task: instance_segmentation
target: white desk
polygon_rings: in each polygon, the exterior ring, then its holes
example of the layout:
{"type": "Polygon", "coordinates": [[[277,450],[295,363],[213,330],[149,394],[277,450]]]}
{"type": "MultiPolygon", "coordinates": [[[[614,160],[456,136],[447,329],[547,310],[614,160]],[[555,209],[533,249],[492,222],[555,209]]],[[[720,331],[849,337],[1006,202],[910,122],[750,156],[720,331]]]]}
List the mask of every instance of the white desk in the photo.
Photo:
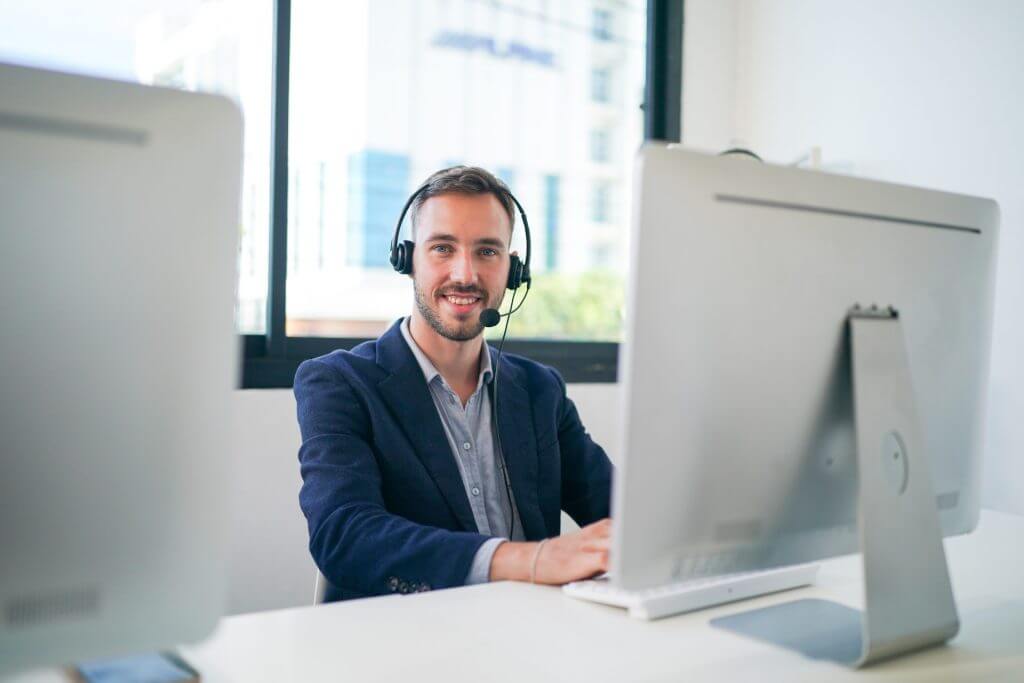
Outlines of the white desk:
{"type": "Polygon", "coordinates": [[[445,681],[691,681],[708,680],[809,681],[837,680],[944,681],[1024,681],[1024,518],[986,511],[976,533],[945,541],[962,625],[960,634],[948,645],[855,672],[709,627],[710,618],[800,597],[822,597],[860,608],[859,562],[853,556],[823,563],[818,586],[653,622],[634,621],[622,610],[567,599],[557,588],[501,583],[405,596],[395,596],[225,618],[210,641],[182,651],[209,681],[445,681]]]}
{"type": "MultiPolygon", "coordinates": [[[[961,622],[961,632],[951,643],[857,672],[830,663],[807,660],[797,654],[716,629],[707,624],[714,617],[800,597],[821,597],[861,607],[858,558],[850,557],[824,562],[817,586],[653,622],[634,621],[622,610],[567,599],[557,588],[505,583],[227,617],[207,642],[181,650],[209,683],[246,682],[435,681],[439,682],[548,681],[753,681],[1024,681],[1024,517],[985,511],[977,532],[945,541],[961,622]]],[[[18,683],[67,680],[52,670],[15,677],[18,683]]]]}

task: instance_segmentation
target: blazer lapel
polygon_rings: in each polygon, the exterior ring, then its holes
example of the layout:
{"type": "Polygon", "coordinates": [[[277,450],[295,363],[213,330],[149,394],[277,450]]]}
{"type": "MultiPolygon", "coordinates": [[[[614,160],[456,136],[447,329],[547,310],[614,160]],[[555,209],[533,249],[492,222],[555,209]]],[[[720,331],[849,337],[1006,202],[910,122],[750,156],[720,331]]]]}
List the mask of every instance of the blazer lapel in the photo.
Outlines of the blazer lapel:
{"type": "Polygon", "coordinates": [[[377,363],[390,373],[378,386],[381,394],[421,462],[427,470],[461,526],[464,530],[476,532],[477,528],[461,477],[440,419],[421,370],[399,330],[400,320],[377,340],[377,363]]]}
{"type": "MultiPolygon", "coordinates": [[[[524,534],[528,540],[537,540],[548,536],[538,498],[538,474],[539,468],[536,438],[533,427],[532,410],[527,391],[521,386],[518,368],[507,363],[503,363],[497,379],[497,409],[501,443],[517,507],[524,530],[524,534]]],[[[491,348],[492,365],[496,366],[496,352],[491,348]]]]}

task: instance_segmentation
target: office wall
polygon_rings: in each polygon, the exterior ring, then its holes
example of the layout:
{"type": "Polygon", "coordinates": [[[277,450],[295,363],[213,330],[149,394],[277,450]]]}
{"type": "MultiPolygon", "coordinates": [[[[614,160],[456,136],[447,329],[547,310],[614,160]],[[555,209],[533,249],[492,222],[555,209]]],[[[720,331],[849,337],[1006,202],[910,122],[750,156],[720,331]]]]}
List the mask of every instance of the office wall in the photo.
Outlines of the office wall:
{"type": "Polygon", "coordinates": [[[975,2],[925,0],[842,2],[782,0],[688,0],[684,49],[683,137],[686,145],[715,150],[737,143],[749,146],[770,161],[789,164],[819,146],[824,168],[862,176],[991,197],[999,201],[1002,211],[987,434],[982,501],[987,507],[1024,514],[1024,367],[1020,351],[1024,346],[1024,130],[1024,55],[1020,47],[1024,29],[1024,4],[1014,0],[975,2]]]}
{"type": "MultiPolygon", "coordinates": [[[[227,611],[231,614],[311,604],[313,591],[314,570],[306,545],[308,539],[305,521],[298,506],[299,476],[297,453],[300,440],[295,414],[294,399],[291,390],[247,390],[235,392],[233,410],[233,473],[230,491],[232,515],[229,544],[229,585],[227,611]]],[[[612,384],[569,385],[568,390],[592,436],[616,459],[618,428],[615,409],[618,393],[612,384]]],[[[563,524],[572,524],[565,518],[563,524]]]]}

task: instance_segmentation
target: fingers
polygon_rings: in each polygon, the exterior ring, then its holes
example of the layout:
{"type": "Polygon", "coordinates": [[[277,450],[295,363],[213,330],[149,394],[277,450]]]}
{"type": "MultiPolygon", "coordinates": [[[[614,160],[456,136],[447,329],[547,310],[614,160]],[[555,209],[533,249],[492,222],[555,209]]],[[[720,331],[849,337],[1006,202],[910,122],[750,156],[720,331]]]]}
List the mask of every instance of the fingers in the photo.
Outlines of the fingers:
{"type": "Polygon", "coordinates": [[[537,574],[539,582],[561,584],[569,581],[585,579],[608,571],[611,542],[611,519],[607,518],[586,526],[576,533],[552,538],[541,552],[537,562],[537,574]]]}
{"type": "Polygon", "coordinates": [[[606,538],[610,537],[612,529],[612,522],[610,518],[606,518],[585,527],[581,530],[582,536],[589,539],[598,538],[606,538]]]}

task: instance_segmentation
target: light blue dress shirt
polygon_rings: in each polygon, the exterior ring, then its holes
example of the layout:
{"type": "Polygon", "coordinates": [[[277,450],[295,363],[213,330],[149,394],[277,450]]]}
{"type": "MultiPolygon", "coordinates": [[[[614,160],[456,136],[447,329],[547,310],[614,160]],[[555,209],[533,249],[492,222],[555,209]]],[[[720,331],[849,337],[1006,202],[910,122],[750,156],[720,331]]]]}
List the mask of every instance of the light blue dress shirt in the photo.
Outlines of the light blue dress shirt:
{"type": "Polygon", "coordinates": [[[499,545],[509,539],[511,520],[515,519],[513,541],[525,540],[523,529],[511,490],[506,492],[503,468],[504,462],[500,455],[491,417],[491,400],[487,386],[491,384],[493,376],[490,356],[486,342],[482,345],[479,376],[476,388],[465,406],[413,339],[409,327],[409,320],[406,316],[401,325],[401,333],[421,368],[459,470],[479,533],[494,536],[483,544],[476,553],[466,580],[466,585],[488,582],[491,559],[499,545]]]}

